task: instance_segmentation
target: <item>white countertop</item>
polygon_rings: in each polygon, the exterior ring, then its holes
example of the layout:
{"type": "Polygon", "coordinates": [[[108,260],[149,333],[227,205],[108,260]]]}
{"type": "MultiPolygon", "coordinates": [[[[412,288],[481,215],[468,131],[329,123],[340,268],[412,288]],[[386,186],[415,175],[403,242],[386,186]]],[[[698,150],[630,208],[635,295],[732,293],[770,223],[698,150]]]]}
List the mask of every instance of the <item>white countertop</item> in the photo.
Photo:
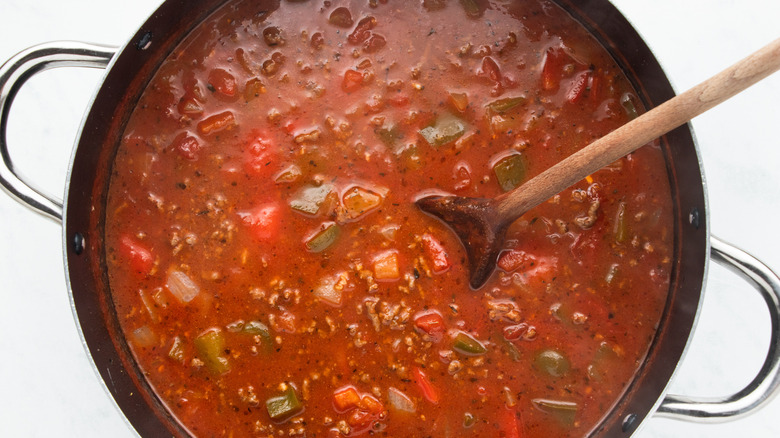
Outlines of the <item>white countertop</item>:
{"type": "MultiPolygon", "coordinates": [[[[11,437],[130,437],[134,435],[93,371],[80,340],[67,295],[62,257],[60,226],[35,214],[0,192],[0,377],[0,435],[11,437]]],[[[780,123],[780,73],[693,121],[706,173],[713,234],[734,243],[780,272],[780,256],[777,226],[780,215],[780,142],[777,134],[780,123]]],[[[780,2],[776,0],[614,0],[654,51],[678,91],[689,88],[780,35],[780,2]]],[[[671,393],[716,396],[737,391],[749,381],[762,364],[769,340],[769,320],[761,299],[733,275],[716,266],[711,269],[702,313],[692,347],[671,386],[671,393]]],[[[70,152],[83,111],[102,74],[98,70],[60,69],[37,76],[23,88],[12,111],[8,138],[16,166],[50,193],[62,194],[70,152]]],[[[161,1],[139,0],[128,2],[89,0],[3,0],[0,4],[0,63],[25,47],[42,42],[65,39],[122,45],[161,1]]],[[[775,400],[760,412],[731,423],[703,425],[656,418],[646,421],[639,437],[780,437],[780,400],[775,400]]]]}

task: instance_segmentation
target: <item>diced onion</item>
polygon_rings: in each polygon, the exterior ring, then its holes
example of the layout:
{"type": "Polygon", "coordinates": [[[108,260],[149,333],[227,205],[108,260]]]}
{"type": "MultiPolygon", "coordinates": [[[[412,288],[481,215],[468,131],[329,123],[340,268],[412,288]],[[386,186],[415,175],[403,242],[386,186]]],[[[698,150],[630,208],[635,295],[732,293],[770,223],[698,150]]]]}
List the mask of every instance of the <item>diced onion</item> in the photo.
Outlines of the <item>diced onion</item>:
{"type": "Polygon", "coordinates": [[[194,299],[199,294],[200,290],[199,286],[185,273],[177,270],[173,270],[169,272],[166,283],[168,289],[180,302],[187,303],[194,299]]]}
{"type": "Polygon", "coordinates": [[[151,347],[156,345],[158,341],[157,337],[154,333],[148,326],[145,325],[140,327],[133,331],[131,336],[131,340],[135,346],[143,348],[151,347]]]}
{"type": "Polygon", "coordinates": [[[387,392],[388,400],[390,405],[394,410],[403,412],[414,413],[416,412],[415,402],[412,400],[405,394],[399,390],[393,387],[389,387],[387,392]]]}
{"type": "Polygon", "coordinates": [[[393,251],[387,251],[380,254],[374,258],[374,275],[377,280],[396,280],[400,277],[400,273],[397,254],[393,251]]]}
{"type": "Polygon", "coordinates": [[[337,284],[343,274],[339,274],[325,278],[321,281],[319,286],[314,289],[313,293],[317,298],[335,306],[340,306],[342,298],[342,287],[338,287],[337,284]]]}

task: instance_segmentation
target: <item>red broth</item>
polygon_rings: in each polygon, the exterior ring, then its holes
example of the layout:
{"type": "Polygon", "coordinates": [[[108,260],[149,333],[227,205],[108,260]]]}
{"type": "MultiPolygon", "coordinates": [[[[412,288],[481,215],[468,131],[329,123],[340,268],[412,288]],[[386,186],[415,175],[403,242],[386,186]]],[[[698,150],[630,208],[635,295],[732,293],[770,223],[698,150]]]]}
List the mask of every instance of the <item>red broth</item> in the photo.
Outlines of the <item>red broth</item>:
{"type": "Polygon", "coordinates": [[[107,264],[115,308],[133,354],[158,397],[185,428],[197,436],[488,436],[521,437],[584,436],[594,429],[623,394],[653,341],[667,295],[673,242],[672,208],[664,158],[658,144],[651,144],[592,175],[524,215],[511,228],[496,271],[482,289],[470,290],[464,251],[454,235],[437,220],[420,212],[412,201],[428,192],[490,197],[514,187],[644,111],[619,67],[583,28],[557,7],[547,1],[312,1],[230,2],[201,24],[165,60],[143,94],[124,131],[112,171],[106,220],[107,264]]]}

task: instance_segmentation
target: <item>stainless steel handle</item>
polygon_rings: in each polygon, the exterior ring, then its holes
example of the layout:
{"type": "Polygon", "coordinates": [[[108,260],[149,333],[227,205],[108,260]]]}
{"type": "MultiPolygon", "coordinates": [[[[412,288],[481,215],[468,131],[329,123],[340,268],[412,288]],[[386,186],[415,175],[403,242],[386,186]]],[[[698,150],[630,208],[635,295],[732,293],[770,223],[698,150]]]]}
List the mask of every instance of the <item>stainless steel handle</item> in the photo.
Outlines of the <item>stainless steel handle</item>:
{"type": "Polygon", "coordinates": [[[716,398],[699,398],[675,395],[668,395],[662,402],[656,413],[658,416],[689,421],[714,423],[727,421],[742,417],[764,406],[776,396],[780,385],[780,278],[761,262],[745,252],[711,236],[711,255],[713,260],[735,272],[753,286],[762,296],[768,308],[771,322],[771,334],[769,347],[764,364],[754,379],[743,389],[732,395],[716,398]]]}
{"type": "Polygon", "coordinates": [[[27,49],[19,53],[0,66],[0,155],[2,159],[0,166],[0,185],[14,200],[49,218],[61,223],[63,210],[62,199],[45,193],[38,189],[18,172],[13,163],[8,150],[6,130],[11,105],[19,89],[29,78],[40,72],[57,67],[82,67],[105,68],[116,52],[116,48],[77,42],[62,41],[42,44],[27,49]]]}

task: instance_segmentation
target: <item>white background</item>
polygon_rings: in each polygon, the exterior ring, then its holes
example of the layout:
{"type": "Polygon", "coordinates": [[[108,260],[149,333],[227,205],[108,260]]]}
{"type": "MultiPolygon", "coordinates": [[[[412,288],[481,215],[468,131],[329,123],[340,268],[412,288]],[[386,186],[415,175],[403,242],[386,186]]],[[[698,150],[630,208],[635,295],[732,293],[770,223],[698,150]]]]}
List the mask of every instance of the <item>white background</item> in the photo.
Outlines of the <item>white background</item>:
{"type": "MultiPolygon", "coordinates": [[[[62,263],[60,226],[29,211],[0,192],[0,437],[129,437],[134,435],[102,386],[82,346],[69,305],[62,263]]],[[[780,272],[777,224],[780,217],[780,111],[780,73],[693,121],[708,182],[712,233],[744,248],[780,272]]],[[[780,35],[780,0],[614,0],[655,52],[678,91],[687,89],[780,35]]],[[[690,351],[671,386],[671,392],[698,395],[721,395],[736,391],[748,382],[761,364],[768,344],[769,321],[760,299],[732,275],[716,267],[711,270],[701,319],[690,351]]],[[[48,192],[62,194],[70,150],[85,107],[101,76],[101,71],[62,68],[32,79],[19,95],[10,119],[9,140],[17,167],[48,192]]],[[[161,0],[108,1],[0,0],[0,62],[36,43],[64,39],[123,45],[161,0]]],[[[713,425],[690,424],[664,419],[649,419],[639,437],[780,437],[780,400],[775,400],[759,413],[732,423],[713,425]]]]}

